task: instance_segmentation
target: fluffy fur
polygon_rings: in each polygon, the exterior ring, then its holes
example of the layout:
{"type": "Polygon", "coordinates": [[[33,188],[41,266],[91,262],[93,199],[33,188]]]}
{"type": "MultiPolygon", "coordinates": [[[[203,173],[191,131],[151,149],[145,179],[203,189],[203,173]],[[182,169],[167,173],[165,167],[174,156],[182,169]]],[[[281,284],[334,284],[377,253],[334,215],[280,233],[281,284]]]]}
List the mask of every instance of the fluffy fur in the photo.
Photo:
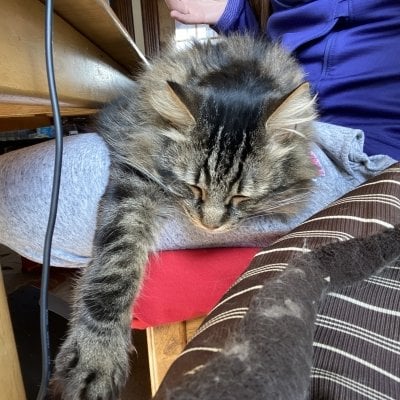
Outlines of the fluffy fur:
{"type": "Polygon", "coordinates": [[[170,207],[178,207],[195,225],[214,233],[233,228],[246,218],[259,214],[296,212],[305,200],[316,172],[309,155],[313,135],[311,122],[315,117],[314,100],[310,94],[302,72],[294,60],[279,47],[250,37],[233,36],[214,43],[196,43],[184,51],[171,50],[151,65],[138,79],[136,89],[108,107],[102,114],[99,123],[100,131],[110,149],[111,162],[109,183],[99,206],[97,227],[95,236],[93,260],[84,272],[77,285],[73,316],[69,333],[57,357],[54,379],[65,400],[88,399],[117,399],[128,374],[128,354],[131,348],[130,323],[132,302],[139,288],[149,252],[152,248],[164,216],[170,207]]]}
{"type": "Polygon", "coordinates": [[[181,387],[168,389],[166,400],[288,400],[304,400],[309,398],[308,391],[313,352],[313,337],[318,304],[326,293],[368,277],[385,266],[399,260],[400,254],[400,224],[396,228],[364,239],[353,239],[345,242],[333,243],[294,259],[281,274],[266,283],[256,296],[252,299],[249,309],[235,334],[223,351],[202,368],[191,375],[187,375],[181,387]]]}

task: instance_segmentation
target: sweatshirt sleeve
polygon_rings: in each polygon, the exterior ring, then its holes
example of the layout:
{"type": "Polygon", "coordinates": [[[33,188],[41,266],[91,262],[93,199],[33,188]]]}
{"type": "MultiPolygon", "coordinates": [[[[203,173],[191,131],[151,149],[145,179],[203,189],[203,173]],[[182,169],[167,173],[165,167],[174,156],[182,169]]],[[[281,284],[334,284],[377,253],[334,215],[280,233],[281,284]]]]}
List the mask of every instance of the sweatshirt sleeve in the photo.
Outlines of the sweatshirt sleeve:
{"type": "Polygon", "coordinates": [[[227,34],[233,32],[238,32],[243,33],[247,32],[256,34],[260,33],[259,25],[253,12],[247,0],[228,0],[227,5],[222,15],[217,23],[213,27],[218,33],[227,34]]]}

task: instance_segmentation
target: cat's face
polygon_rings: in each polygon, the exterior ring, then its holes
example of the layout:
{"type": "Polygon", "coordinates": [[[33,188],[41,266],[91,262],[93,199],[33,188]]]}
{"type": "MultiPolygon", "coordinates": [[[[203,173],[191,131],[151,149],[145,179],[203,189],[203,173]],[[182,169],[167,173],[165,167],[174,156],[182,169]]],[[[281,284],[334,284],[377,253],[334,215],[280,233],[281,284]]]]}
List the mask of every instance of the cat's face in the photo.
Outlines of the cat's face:
{"type": "Polygon", "coordinates": [[[174,177],[173,190],[177,197],[179,203],[194,224],[207,230],[217,232],[229,230],[242,221],[257,215],[288,214],[296,212],[304,202],[316,172],[309,154],[309,147],[311,136],[309,121],[302,120],[306,115],[310,117],[308,87],[303,84],[271,111],[265,110],[265,105],[255,99],[251,101],[235,101],[234,105],[230,105],[213,97],[205,100],[197,105],[198,109],[191,111],[186,108],[187,116],[192,122],[186,126],[181,140],[176,141],[168,150],[168,156],[170,171],[174,177]],[[299,113],[299,102],[304,102],[304,110],[294,118],[293,113],[299,113]],[[294,123],[286,124],[291,117],[294,123]]]}
{"type": "Polygon", "coordinates": [[[313,179],[318,174],[310,158],[310,146],[313,136],[312,122],[316,116],[314,103],[298,63],[277,44],[271,44],[251,36],[240,35],[220,38],[217,42],[195,43],[185,51],[172,50],[153,64],[138,77],[137,89],[110,110],[101,121],[101,130],[116,159],[133,167],[172,195],[195,224],[211,231],[228,230],[242,221],[257,215],[286,214],[295,213],[305,201],[313,179]]]}

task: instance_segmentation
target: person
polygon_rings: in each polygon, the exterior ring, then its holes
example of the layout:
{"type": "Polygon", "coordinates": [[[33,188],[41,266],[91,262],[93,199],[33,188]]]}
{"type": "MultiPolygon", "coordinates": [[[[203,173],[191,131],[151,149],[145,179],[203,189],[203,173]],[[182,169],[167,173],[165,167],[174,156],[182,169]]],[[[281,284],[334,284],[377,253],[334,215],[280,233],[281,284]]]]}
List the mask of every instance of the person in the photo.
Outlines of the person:
{"type": "Polygon", "coordinates": [[[263,33],[249,0],[165,0],[170,9],[172,18],[186,24],[201,23],[209,24],[219,33],[241,32],[262,33],[270,40],[281,41],[283,46],[297,58],[303,67],[314,92],[318,94],[320,121],[363,130],[365,135],[364,151],[369,155],[386,154],[399,161],[400,157],[400,59],[400,3],[396,0],[379,1],[375,0],[270,0],[270,16],[267,21],[263,33]]]}

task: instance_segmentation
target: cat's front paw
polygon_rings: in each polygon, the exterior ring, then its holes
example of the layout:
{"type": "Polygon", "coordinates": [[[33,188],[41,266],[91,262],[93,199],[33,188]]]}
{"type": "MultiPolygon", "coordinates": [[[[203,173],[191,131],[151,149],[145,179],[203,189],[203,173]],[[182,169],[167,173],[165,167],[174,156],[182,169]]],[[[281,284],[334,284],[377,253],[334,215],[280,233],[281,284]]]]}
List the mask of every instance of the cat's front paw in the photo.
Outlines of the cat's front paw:
{"type": "Polygon", "coordinates": [[[56,359],[55,370],[51,385],[51,389],[55,398],[65,400],[114,400],[118,399],[122,388],[126,382],[129,371],[129,360],[130,338],[125,337],[120,332],[112,336],[99,334],[94,335],[85,330],[74,329],[64,343],[56,359]]]}

